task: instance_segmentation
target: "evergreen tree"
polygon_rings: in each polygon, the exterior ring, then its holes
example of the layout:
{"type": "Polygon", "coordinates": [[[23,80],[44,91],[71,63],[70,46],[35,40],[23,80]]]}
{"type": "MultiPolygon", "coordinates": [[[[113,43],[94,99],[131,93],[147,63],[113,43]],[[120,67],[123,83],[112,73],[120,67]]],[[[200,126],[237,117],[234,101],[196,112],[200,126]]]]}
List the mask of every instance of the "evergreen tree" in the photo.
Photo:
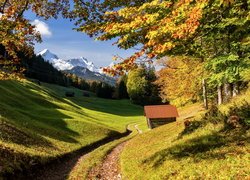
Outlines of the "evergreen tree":
{"type": "Polygon", "coordinates": [[[127,75],[124,75],[120,77],[117,81],[114,94],[113,95],[114,98],[119,99],[128,99],[129,97],[127,91],[127,85],[126,87],[127,79],[127,75]]]}
{"type": "Polygon", "coordinates": [[[96,89],[96,93],[97,97],[105,98],[109,99],[113,99],[112,98],[114,90],[114,88],[106,83],[102,82],[100,82],[99,84],[98,82],[96,89]]]}
{"type": "Polygon", "coordinates": [[[130,71],[128,75],[127,86],[127,90],[130,98],[133,103],[141,105],[157,104],[161,104],[161,98],[159,97],[159,93],[158,86],[153,83],[156,79],[155,73],[153,69],[147,68],[145,66],[141,66],[137,68],[130,71]]]}

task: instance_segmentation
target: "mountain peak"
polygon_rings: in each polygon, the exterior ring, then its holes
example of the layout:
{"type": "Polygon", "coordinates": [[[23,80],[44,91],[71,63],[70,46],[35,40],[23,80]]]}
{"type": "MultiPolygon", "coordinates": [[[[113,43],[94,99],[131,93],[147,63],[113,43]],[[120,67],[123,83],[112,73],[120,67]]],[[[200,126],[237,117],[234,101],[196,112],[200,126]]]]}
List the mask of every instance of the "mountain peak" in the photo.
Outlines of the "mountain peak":
{"type": "Polygon", "coordinates": [[[50,53],[51,52],[47,49],[45,49],[41,51],[37,54],[43,55],[42,54],[50,53]]]}
{"type": "Polygon", "coordinates": [[[47,49],[45,49],[36,54],[39,55],[41,55],[44,59],[46,61],[50,63],[56,68],[59,70],[69,70],[75,67],[83,67],[88,69],[93,72],[99,72],[99,69],[95,66],[93,62],[89,61],[84,57],[80,57],[76,58],[68,59],[67,60],[58,58],[58,56],[54,54],[50,51],[47,49]]]}
{"type": "Polygon", "coordinates": [[[112,85],[116,84],[114,79],[103,74],[102,70],[96,67],[92,61],[88,61],[85,57],[81,57],[68,59],[62,59],[58,58],[58,56],[54,54],[49,50],[47,49],[45,49],[36,54],[42,56],[44,60],[52,64],[55,68],[59,70],[64,71],[75,74],[80,77],[92,80],[104,81],[112,85]]]}
{"type": "Polygon", "coordinates": [[[54,60],[59,59],[57,56],[57,55],[54,54],[49,51],[48,49],[45,49],[41,51],[37,54],[40,55],[46,60],[44,61],[47,61],[51,63],[53,63],[54,60]]]}

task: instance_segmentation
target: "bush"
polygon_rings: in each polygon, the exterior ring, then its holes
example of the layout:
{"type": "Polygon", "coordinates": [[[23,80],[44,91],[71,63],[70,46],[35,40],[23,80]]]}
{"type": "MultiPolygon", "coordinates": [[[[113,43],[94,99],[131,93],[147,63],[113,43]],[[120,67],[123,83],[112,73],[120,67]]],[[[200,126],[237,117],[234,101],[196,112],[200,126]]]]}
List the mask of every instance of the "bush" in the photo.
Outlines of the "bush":
{"type": "Polygon", "coordinates": [[[250,105],[247,101],[243,101],[243,103],[236,105],[238,104],[233,104],[229,109],[229,113],[228,111],[229,116],[238,116],[239,118],[239,123],[244,126],[250,126],[250,105]]]}

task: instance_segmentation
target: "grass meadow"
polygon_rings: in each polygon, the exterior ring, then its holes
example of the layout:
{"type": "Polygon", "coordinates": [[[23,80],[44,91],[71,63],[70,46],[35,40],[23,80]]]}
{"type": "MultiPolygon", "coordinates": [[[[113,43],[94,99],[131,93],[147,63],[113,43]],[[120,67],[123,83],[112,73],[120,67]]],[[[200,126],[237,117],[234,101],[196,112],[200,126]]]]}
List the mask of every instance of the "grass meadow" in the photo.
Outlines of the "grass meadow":
{"type": "Polygon", "coordinates": [[[6,173],[11,173],[15,170],[22,170],[38,163],[45,163],[64,154],[72,152],[86,146],[110,136],[125,132],[127,124],[136,123],[144,123],[143,110],[140,106],[133,105],[127,100],[112,100],[96,98],[92,93],[90,98],[82,96],[82,91],[72,88],[68,88],[60,86],[44,83],[40,86],[32,81],[23,80],[23,81],[4,80],[0,82],[0,157],[0,174],[6,173]],[[75,91],[76,97],[66,98],[65,91],[75,91]]]}
{"type": "MultiPolygon", "coordinates": [[[[121,155],[121,162],[122,172],[124,179],[129,179],[133,180],[142,179],[150,179],[154,180],[163,179],[250,179],[250,129],[246,128],[226,129],[223,120],[215,122],[212,118],[205,122],[202,120],[206,111],[202,110],[198,105],[191,105],[179,109],[180,117],[176,122],[165,125],[137,136],[129,141],[121,155]],[[188,119],[192,121],[194,125],[189,131],[186,131],[183,124],[183,119],[188,119]]],[[[228,104],[219,107],[225,111],[231,106],[240,105],[242,101],[249,101],[248,91],[228,104]]]]}

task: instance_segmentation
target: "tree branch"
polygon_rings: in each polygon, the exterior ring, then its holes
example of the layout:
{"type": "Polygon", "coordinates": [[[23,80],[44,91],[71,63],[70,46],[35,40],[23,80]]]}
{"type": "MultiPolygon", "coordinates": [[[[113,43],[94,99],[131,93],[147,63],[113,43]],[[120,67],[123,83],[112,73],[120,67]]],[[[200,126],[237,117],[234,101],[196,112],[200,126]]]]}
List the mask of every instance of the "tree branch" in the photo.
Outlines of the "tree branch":
{"type": "Polygon", "coordinates": [[[21,17],[28,6],[29,2],[29,0],[26,0],[25,4],[22,10],[18,15],[17,18],[20,18],[21,17]]]}

